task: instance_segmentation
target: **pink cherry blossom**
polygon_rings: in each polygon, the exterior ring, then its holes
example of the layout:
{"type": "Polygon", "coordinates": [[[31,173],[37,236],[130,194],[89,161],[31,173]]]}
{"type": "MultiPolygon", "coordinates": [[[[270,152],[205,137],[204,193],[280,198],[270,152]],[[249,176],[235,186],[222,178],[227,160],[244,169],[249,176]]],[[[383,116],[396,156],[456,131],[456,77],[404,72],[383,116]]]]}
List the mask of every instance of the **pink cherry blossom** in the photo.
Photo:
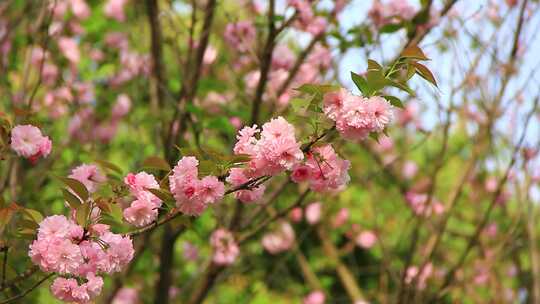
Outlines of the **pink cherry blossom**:
{"type": "Polygon", "coordinates": [[[113,300],[112,299],[112,304],[135,304],[139,303],[139,295],[138,291],[134,288],[126,287],[122,287],[117,293],[113,300]]]}
{"type": "Polygon", "coordinates": [[[294,132],[294,127],[290,124],[283,117],[279,117],[271,120],[263,125],[261,132],[256,125],[252,127],[245,127],[239,131],[237,137],[238,141],[234,148],[235,154],[247,154],[252,158],[248,164],[249,168],[249,172],[248,176],[253,177],[265,175],[276,175],[286,170],[290,170],[299,162],[304,158],[303,154],[300,148],[300,143],[296,140],[294,132]],[[258,139],[254,136],[260,132],[260,138],[258,139]]]}
{"type": "Polygon", "coordinates": [[[212,260],[215,264],[222,265],[229,265],[233,263],[237,258],[240,252],[237,244],[232,233],[226,229],[220,228],[213,232],[210,239],[210,243],[214,251],[212,260]]]}
{"type": "Polygon", "coordinates": [[[127,94],[119,94],[117,98],[115,103],[112,108],[111,112],[111,116],[115,119],[118,119],[123,117],[128,114],[131,108],[131,100],[127,94]]]}
{"type": "Polygon", "coordinates": [[[345,185],[349,182],[350,178],[348,174],[348,170],[350,167],[350,162],[342,159],[337,155],[331,145],[315,147],[311,152],[307,154],[305,164],[294,168],[292,175],[292,180],[296,182],[304,180],[308,181],[311,189],[316,192],[337,191],[343,190],[345,185]]]}
{"type": "Polygon", "coordinates": [[[313,291],[306,296],[303,300],[303,304],[324,304],[325,302],[325,296],[323,292],[319,290],[315,291],[313,291]]]}
{"type": "Polygon", "coordinates": [[[39,128],[31,125],[16,125],[11,131],[11,147],[18,155],[31,160],[34,161],[41,157],[46,157],[51,153],[52,143],[48,136],[43,136],[39,128]]]}
{"type": "Polygon", "coordinates": [[[249,21],[239,21],[239,22],[227,24],[224,34],[224,38],[227,43],[232,47],[236,49],[241,52],[247,51],[251,48],[254,41],[256,37],[256,31],[254,25],[249,21]]]}
{"type": "Polygon", "coordinates": [[[80,19],[85,19],[89,17],[90,15],[90,9],[88,5],[85,1],[86,0],[70,0],[71,8],[72,11],[75,16],[80,19]]]}
{"type": "Polygon", "coordinates": [[[137,227],[142,227],[148,225],[156,220],[158,215],[158,210],[155,204],[150,201],[139,198],[131,203],[130,207],[126,208],[123,212],[124,219],[129,223],[137,227]]]}
{"type": "Polygon", "coordinates": [[[124,22],[126,18],[125,13],[125,7],[129,0],[108,0],[105,5],[104,7],[104,11],[105,15],[116,20],[120,22],[124,22]]]}
{"type": "Polygon", "coordinates": [[[289,213],[289,217],[291,221],[297,223],[301,221],[303,216],[303,212],[302,208],[298,207],[294,207],[289,213]]]}
{"type": "Polygon", "coordinates": [[[83,164],[73,169],[69,177],[77,180],[84,184],[88,191],[92,193],[96,191],[100,183],[105,182],[106,178],[100,171],[96,165],[90,164],[83,164]]]}
{"type": "Polygon", "coordinates": [[[305,210],[305,216],[308,223],[312,225],[316,224],[320,221],[322,214],[322,203],[318,202],[316,202],[308,205],[305,210]]]}
{"type": "Polygon", "coordinates": [[[74,64],[78,64],[81,56],[80,53],[77,41],[73,38],[67,37],[62,37],[58,38],[58,46],[63,55],[72,63],[74,64]]]}
{"type": "MultiPolygon", "coordinates": [[[[263,195],[265,190],[265,185],[260,185],[249,190],[242,190],[234,192],[234,197],[245,203],[250,203],[258,201],[263,195]]],[[[229,175],[226,181],[232,185],[232,186],[237,187],[249,181],[249,179],[244,172],[244,169],[240,168],[233,168],[229,171],[229,175]]]]}
{"type": "Polygon", "coordinates": [[[198,178],[198,160],[194,157],[189,156],[181,158],[173,170],[173,174],[169,176],[170,190],[176,200],[176,204],[180,211],[189,215],[200,215],[209,205],[221,200],[225,192],[223,183],[213,176],[207,176],[200,180],[198,178]]]}
{"type": "Polygon", "coordinates": [[[332,225],[335,229],[336,228],[343,226],[346,223],[350,216],[349,211],[347,208],[341,208],[334,216],[332,220],[332,225]]]}
{"type": "Polygon", "coordinates": [[[285,222],[281,222],[278,227],[276,231],[269,233],[263,236],[262,240],[262,244],[265,249],[271,254],[275,254],[289,250],[294,244],[295,239],[295,235],[294,231],[292,227],[289,223],[285,222]]]}
{"type": "Polygon", "coordinates": [[[368,249],[373,247],[377,241],[377,237],[375,233],[374,232],[369,230],[365,230],[365,231],[360,232],[356,238],[355,241],[357,245],[363,248],[368,249]]]}

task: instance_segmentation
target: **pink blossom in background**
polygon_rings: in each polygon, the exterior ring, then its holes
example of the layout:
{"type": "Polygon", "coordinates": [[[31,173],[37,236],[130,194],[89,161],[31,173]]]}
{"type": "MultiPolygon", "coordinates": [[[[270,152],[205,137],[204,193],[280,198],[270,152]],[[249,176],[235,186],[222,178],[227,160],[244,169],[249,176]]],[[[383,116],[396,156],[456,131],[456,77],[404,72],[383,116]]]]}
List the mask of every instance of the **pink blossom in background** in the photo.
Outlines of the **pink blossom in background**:
{"type": "Polygon", "coordinates": [[[311,52],[308,56],[307,61],[310,65],[317,66],[322,69],[326,69],[330,67],[332,63],[332,55],[330,49],[320,44],[316,44],[311,52]]]}
{"type": "Polygon", "coordinates": [[[237,131],[238,130],[241,128],[243,123],[241,118],[236,116],[232,116],[234,117],[230,117],[229,121],[237,131]]]}
{"type": "Polygon", "coordinates": [[[69,37],[62,37],[58,38],[58,46],[63,55],[72,63],[74,64],[78,64],[81,56],[80,53],[77,41],[73,38],[69,37]]]}
{"type": "Polygon", "coordinates": [[[425,289],[427,285],[427,280],[432,276],[433,272],[433,265],[430,263],[428,263],[420,270],[418,266],[410,266],[406,271],[405,283],[410,284],[411,284],[416,277],[416,287],[421,290],[425,289]]]}
{"type": "Polygon", "coordinates": [[[394,142],[392,138],[388,136],[383,136],[379,138],[379,140],[376,145],[377,150],[381,152],[387,152],[391,151],[394,147],[394,142]]]}
{"type": "Polygon", "coordinates": [[[256,36],[256,30],[253,24],[249,21],[237,21],[239,22],[227,24],[224,34],[224,40],[228,43],[230,47],[234,48],[241,52],[245,52],[249,50],[252,46],[255,40],[256,36]]]}
{"type": "Polygon", "coordinates": [[[232,233],[226,229],[220,228],[213,232],[210,239],[210,243],[214,251],[213,256],[213,263],[220,265],[231,265],[237,258],[240,252],[237,244],[232,233]]]}
{"type": "Polygon", "coordinates": [[[318,202],[314,202],[306,206],[305,210],[305,214],[306,220],[309,224],[313,225],[318,223],[321,219],[322,215],[322,203],[318,202]]]}
{"type": "Polygon", "coordinates": [[[491,193],[495,192],[497,188],[498,184],[498,181],[496,177],[492,176],[491,176],[486,179],[484,187],[485,187],[485,190],[491,193]]]}
{"type": "Polygon", "coordinates": [[[348,221],[350,214],[349,215],[349,210],[346,208],[341,208],[334,216],[332,220],[332,225],[334,228],[338,228],[342,226],[348,221]]]}
{"type": "Polygon", "coordinates": [[[218,50],[214,47],[212,45],[208,45],[205,51],[203,58],[203,64],[206,65],[210,65],[215,62],[216,59],[218,54],[218,50]]]}
{"type": "Polygon", "coordinates": [[[380,0],[374,0],[372,6],[368,13],[368,17],[369,16],[376,27],[379,28],[387,24],[391,24],[398,23],[402,20],[409,20],[413,18],[416,13],[416,9],[406,0],[391,0],[384,2],[380,0]]]}
{"type": "Polygon", "coordinates": [[[361,247],[367,249],[371,248],[375,245],[377,241],[377,237],[375,233],[374,232],[369,230],[365,230],[365,231],[360,232],[357,236],[355,240],[356,244],[361,247]]]}
{"type": "Polygon", "coordinates": [[[262,239],[262,244],[265,249],[271,254],[275,254],[286,251],[292,248],[294,244],[295,238],[295,234],[294,230],[290,224],[286,222],[280,222],[278,225],[278,229],[272,232],[265,234],[262,239]]]}
{"type": "Polygon", "coordinates": [[[108,0],[104,6],[104,11],[105,15],[119,22],[123,22],[126,20],[125,11],[125,7],[129,0],[108,0]]]}
{"type": "Polygon", "coordinates": [[[414,177],[417,173],[418,171],[418,167],[416,163],[414,161],[408,160],[403,165],[402,170],[402,174],[406,179],[410,179],[414,177]]]}
{"type": "Polygon", "coordinates": [[[302,303],[305,304],[324,304],[325,302],[325,296],[323,292],[318,290],[317,291],[313,291],[310,293],[305,297],[304,298],[302,303]]]}
{"type": "Polygon", "coordinates": [[[116,294],[113,300],[112,299],[112,304],[136,304],[140,303],[139,298],[139,292],[134,288],[126,287],[122,287],[116,294]]]}
{"type": "Polygon", "coordinates": [[[285,44],[278,44],[274,49],[272,57],[272,69],[290,69],[293,67],[295,60],[295,55],[293,51],[285,44]]]}
{"type": "Polygon", "coordinates": [[[294,207],[289,213],[289,217],[292,222],[297,223],[301,221],[303,216],[303,212],[302,208],[298,207],[294,207]]]}
{"type": "Polygon", "coordinates": [[[92,193],[96,191],[99,184],[105,182],[106,180],[105,176],[102,174],[97,166],[92,164],[83,164],[73,169],[69,177],[77,180],[84,184],[88,191],[92,193]]]}
{"type": "Polygon", "coordinates": [[[128,114],[131,108],[131,100],[127,94],[121,94],[119,95],[118,95],[115,103],[112,108],[111,112],[111,116],[115,119],[118,119],[123,117],[128,114]]]}
{"type": "Polygon", "coordinates": [[[183,258],[189,261],[197,261],[199,257],[199,251],[197,247],[191,243],[189,242],[184,242],[183,245],[183,258]]]}
{"type": "Polygon", "coordinates": [[[48,136],[43,136],[40,129],[31,125],[16,125],[11,131],[11,147],[18,155],[28,159],[33,162],[37,161],[41,157],[46,157],[50,154],[52,147],[52,143],[48,136]]]}
{"type": "Polygon", "coordinates": [[[71,8],[72,11],[74,15],[78,18],[83,20],[89,17],[91,12],[89,7],[85,0],[70,0],[71,8]]]}

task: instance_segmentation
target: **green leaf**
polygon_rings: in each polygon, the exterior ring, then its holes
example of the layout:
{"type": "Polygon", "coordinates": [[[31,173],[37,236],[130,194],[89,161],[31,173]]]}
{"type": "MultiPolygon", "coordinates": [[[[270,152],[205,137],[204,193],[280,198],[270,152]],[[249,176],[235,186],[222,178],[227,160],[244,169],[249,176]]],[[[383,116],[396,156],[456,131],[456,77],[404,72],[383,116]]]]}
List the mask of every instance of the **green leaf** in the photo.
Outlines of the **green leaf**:
{"type": "Polygon", "coordinates": [[[39,224],[43,219],[43,215],[38,211],[33,209],[25,208],[23,210],[22,208],[23,216],[23,217],[36,223],[37,224],[39,224]]]}
{"type": "Polygon", "coordinates": [[[381,70],[383,69],[381,65],[377,62],[375,60],[369,59],[368,60],[368,70],[381,70]]]}
{"type": "Polygon", "coordinates": [[[150,192],[160,199],[165,202],[170,201],[175,201],[175,200],[172,194],[169,192],[163,189],[149,188],[145,189],[150,192]]]}
{"type": "Polygon", "coordinates": [[[379,32],[382,33],[393,33],[403,28],[403,23],[389,23],[391,24],[387,24],[380,28],[379,32]]]}
{"type": "Polygon", "coordinates": [[[87,200],[89,196],[89,193],[85,186],[79,181],[75,179],[67,177],[58,177],[58,180],[59,179],[77,195],[81,198],[83,202],[87,200]]]}
{"type": "Polygon", "coordinates": [[[5,228],[10,222],[13,217],[17,212],[20,208],[17,204],[13,203],[8,206],[0,209],[0,235],[2,235],[5,228]]]}
{"type": "Polygon", "coordinates": [[[96,160],[94,161],[103,167],[109,169],[118,173],[118,174],[122,174],[122,170],[117,166],[114,164],[107,161],[101,160],[96,160]]]}
{"type": "Polygon", "coordinates": [[[155,156],[150,156],[143,161],[142,166],[143,168],[147,168],[156,169],[164,171],[170,171],[171,169],[168,163],[162,158],[155,156]]]}
{"type": "Polygon", "coordinates": [[[291,105],[294,111],[297,112],[302,112],[306,111],[309,106],[311,102],[311,101],[306,99],[300,98],[293,98],[291,101],[291,105]]]}
{"type": "Polygon", "coordinates": [[[76,211],[76,220],[77,224],[83,227],[86,227],[89,214],[90,214],[90,203],[84,203],[79,206],[76,211]]]}
{"type": "Polygon", "coordinates": [[[400,108],[404,109],[404,106],[401,100],[398,98],[394,96],[386,95],[382,96],[387,100],[394,106],[400,108]]]}
{"type": "Polygon", "coordinates": [[[375,132],[371,132],[369,135],[370,138],[374,140],[378,143],[379,143],[379,133],[375,132]]]}
{"type": "Polygon", "coordinates": [[[227,118],[223,116],[219,116],[221,117],[216,117],[208,121],[206,125],[207,128],[212,129],[219,130],[226,133],[231,134],[235,133],[235,129],[227,118]]]}
{"type": "Polygon", "coordinates": [[[369,92],[368,95],[371,96],[382,89],[383,88],[388,84],[388,80],[386,79],[382,70],[369,70],[367,73],[367,84],[369,92]]]}
{"type": "Polygon", "coordinates": [[[419,60],[429,60],[429,59],[417,45],[412,45],[403,50],[403,51],[400,56],[402,58],[413,58],[419,60]]]}
{"type": "Polygon", "coordinates": [[[327,93],[339,90],[340,86],[330,85],[322,85],[308,84],[304,84],[300,87],[293,89],[304,93],[311,94],[321,94],[323,95],[327,93]]]}
{"type": "Polygon", "coordinates": [[[437,83],[434,76],[430,70],[426,66],[421,64],[417,62],[411,62],[410,64],[415,67],[418,74],[419,75],[423,78],[437,87],[438,87],[437,83]]]}
{"type": "Polygon", "coordinates": [[[411,89],[405,84],[395,81],[390,81],[389,84],[390,85],[394,87],[398,88],[406,92],[412,96],[415,96],[414,90],[413,92],[412,89],[411,89]]]}
{"type": "Polygon", "coordinates": [[[63,194],[64,198],[69,205],[73,210],[76,210],[81,204],[81,202],[79,198],[68,190],[66,189],[62,189],[63,194]]]}
{"type": "Polygon", "coordinates": [[[202,176],[212,175],[218,171],[217,168],[216,164],[214,162],[207,160],[201,160],[199,163],[199,168],[198,166],[199,171],[199,175],[202,176]]]}
{"type": "Polygon", "coordinates": [[[357,87],[363,95],[368,95],[369,91],[367,83],[364,77],[357,74],[353,72],[351,72],[351,77],[353,81],[357,87]]]}
{"type": "Polygon", "coordinates": [[[97,199],[96,198],[95,203],[99,209],[106,213],[110,213],[111,211],[110,203],[107,200],[103,199],[97,199]]]}

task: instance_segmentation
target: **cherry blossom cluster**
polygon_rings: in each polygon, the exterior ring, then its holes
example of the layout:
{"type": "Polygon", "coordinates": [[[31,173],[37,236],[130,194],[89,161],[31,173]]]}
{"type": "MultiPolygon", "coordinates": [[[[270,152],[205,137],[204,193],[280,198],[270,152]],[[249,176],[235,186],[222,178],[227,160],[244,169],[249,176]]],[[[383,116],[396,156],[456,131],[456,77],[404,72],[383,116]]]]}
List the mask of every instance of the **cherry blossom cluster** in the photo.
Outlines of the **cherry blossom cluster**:
{"type": "MultiPolygon", "coordinates": [[[[324,71],[330,67],[332,58],[330,50],[321,43],[317,43],[303,60],[299,64],[298,71],[291,80],[290,73],[297,61],[297,57],[288,44],[279,42],[273,49],[266,89],[262,97],[264,101],[273,102],[281,108],[287,106],[294,93],[292,89],[306,83],[319,83],[323,79],[324,71]]],[[[245,74],[244,81],[250,95],[254,94],[260,80],[260,72],[258,58],[253,57],[256,34],[256,29],[252,21],[239,21],[227,25],[224,34],[224,40],[233,50],[233,64],[237,70],[245,74]]],[[[317,34],[326,29],[326,19],[315,15],[311,4],[306,1],[291,1],[290,6],[296,8],[301,18],[294,24],[300,29],[317,34]]],[[[205,102],[215,106],[215,101],[222,100],[226,97],[215,98],[218,93],[210,92],[205,102]]]]}
{"type": "Polygon", "coordinates": [[[63,215],[53,215],[45,218],[39,225],[37,238],[30,246],[29,255],[33,263],[45,272],[53,272],[59,275],[51,285],[51,291],[55,297],[66,302],[87,303],[100,294],[103,284],[103,280],[99,274],[120,272],[133,258],[134,251],[131,239],[111,232],[108,225],[100,224],[94,224],[85,229],[63,215]]]}
{"type": "Polygon", "coordinates": [[[232,233],[225,229],[221,228],[214,231],[211,236],[210,241],[211,246],[213,250],[213,255],[212,259],[215,264],[224,266],[233,264],[240,252],[238,244],[236,242],[232,233]]]}
{"type": "Polygon", "coordinates": [[[162,200],[146,189],[159,189],[159,185],[154,176],[145,172],[141,172],[136,174],[130,173],[124,178],[124,182],[129,188],[131,193],[135,198],[128,208],[124,209],[123,214],[125,220],[134,226],[141,227],[145,226],[155,221],[158,216],[158,210],[162,204],[162,200]]]}
{"type": "Polygon", "coordinates": [[[354,95],[345,89],[340,89],[339,91],[327,93],[324,97],[323,111],[330,119],[336,122],[336,128],[344,138],[352,140],[359,140],[364,139],[372,132],[382,132],[386,126],[393,119],[393,107],[385,98],[378,96],[373,96],[368,98],[354,95]]]}
{"type": "Polygon", "coordinates": [[[385,25],[390,24],[398,23],[404,20],[409,20],[413,18],[417,12],[416,8],[409,3],[408,0],[390,0],[385,3],[380,0],[374,0],[372,6],[367,14],[372,20],[375,26],[379,28],[385,25]]]}
{"type": "Polygon", "coordinates": [[[42,157],[46,157],[50,154],[52,147],[52,142],[48,137],[43,135],[40,129],[32,125],[16,125],[11,131],[11,147],[16,153],[18,155],[28,159],[33,163],[37,162],[38,159],[42,157]]]}
{"type": "Polygon", "coordinates": [[[198,168],[199,162],[194,156],[187,156],[179,160],[177,164],[173,169],[173,174],[169,176],[170,189],[176,201],[176,204],[180,211],[189,215],[200,215],[210,205],[222,199],[225,191],[225,187],[223,183],[219,181],[217,177],[213,176],[206,176],[201,179],[198,178],[198,168]]]}
{"type": "Polygon", "coordinates": [[[282,117],[277,117],[262,125],[262,131],[258,129],[256,125],[252,127],[244,127],[237,135],[238,140],[233,149],[235,154],[245,154],[251,156],[247,168],[242,172],[247,176],[251,178],[267,175],[276,175],[287,170],[290,170],[304,158],[300,143],[296,140],[294,127],[282,117]],[[260,132],[260,138],[255,137],[260,132]]]}
{"type": "Polygon", "coordinates": [[[262,239],[262,245],[269,253],[273,254],[277,254],[291,249],[294,244],[295,240],[295,234],[294,230],[291,225],[287,222],[282,222],[278,224],[278,228],[276,231],[265,234],[262,239]]]}
{"type": "Polygon", "coordinates": [[[287,0],[289,6],[295,8],[298,13],[298,20],[293,24],[297,28],[313,35],[318,35],[326,30],[327,24],[327,19],[321,16],[316,16],[313,10],[313,5],[307,0],[287,0]]]}
{"type": "Polygon", "coordinates": [[[415,191],[411,190],[405,194],[406,201],[416,215],[422,216],[439,215],[444,213],[445,209],[444,205],[440,202],[433,198],[431,202],[428,202],[428,194],[424,193],[419,193],[415,191]]]}
{"type": "Polygon", "coordinates": [[[110,114],[106,119],[97,116],[93,107],[85,107],[76,112],[71,118],[68,125],[68,132],[71,137],[83,143],[98,140],[103,143],[106,143],[112,140],[116,134],[121,121],[129,112],[131,108],[131,100],[127,94],[119,94],[111,109],[110,114]]]}
{"type": "Polygon", "coordinates": [[[307,152],[305,162],[297,164],[293,169],[291,176],[292,180],[297,183],[304,182],[308,182],[312,190],[317,192],[334,191],[342,191],[350,179],[348,172],[350,166],[350,162],[339,157],[331,145],[328,144],[323,146],[318,146],[307,152]]]}

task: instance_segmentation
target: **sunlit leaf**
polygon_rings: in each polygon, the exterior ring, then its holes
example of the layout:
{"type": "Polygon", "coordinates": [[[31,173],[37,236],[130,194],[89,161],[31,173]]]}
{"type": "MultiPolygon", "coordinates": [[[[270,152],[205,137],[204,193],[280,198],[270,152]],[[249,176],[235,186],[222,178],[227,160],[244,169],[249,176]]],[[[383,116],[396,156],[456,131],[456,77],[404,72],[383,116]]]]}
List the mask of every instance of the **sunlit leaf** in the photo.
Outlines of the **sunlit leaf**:
{"type": "Polygon", "coordinates": [[[83,202],[87,200],[89,196],[89,193],[85,186],[79,181],[75,179],[67,177],[58,177],[62,182],[72,190],[73,190],[75,194],[79,196],[82,200],[83,202]]]}
{"type": "Polygon", "coordinates": [[[368,95],[369,91],[367,83],[364,77],[357,74],[353,72],[351,72],[351,77],[353,81],[357,87],[363,95],[368,95]]]}
{"type": "Polygon", "coordinates": [[[394,106],[400,108],[404,109],[404,106],[401,100],[398,98],[394,96],[386,95],[382,96],[387,100],[394,106]]]}
{"type": "Polygon", "coordinates": [[[146,190],[150,192],[163,201],[173,201],[175,200],[171,193],[163,189],[147,188],[146,190]]]}
{"type": "Polygon", "coordinates": [[[81,202],[79,198],[68,190],[66,189],[62,189],[63,196],[66,201],[73,210],[76,210],[81,204],[81,202]]]}
{"type": "Polygon", "coordinates": [[[411,66],[412,64],[416,69],[417,73],[423,78],[437,87],[438,87],[437,83],[434,76],[430,70],[426,66],[421,64],[417,62],[411,62],[411,66]]]}
{"type": "Polygon", "coordinates": [[[101,160],[96,160],[94,161],[103,167],[109,169],[118,173],[118,174],[122,174],[122,170],[119,167],[112,163],[107,161],[101,160]]]}
{"type": "Polygon", "coordinates": [[[408,46],[405,50],[404,49],[400,56],[402,58],[413,58],[419,60],[429,60],[429,59],[417,45],[410,45],[412,46],[408,46]]]}
{"type": "Polygon", "coordinates": [[[148,168],[161,170],[166,171],[170,171],[171,169],[168,163],[162,158],[156,156],[152,156],[147,158],[143,161],[142,166],[144,168],[148,168]]]}

